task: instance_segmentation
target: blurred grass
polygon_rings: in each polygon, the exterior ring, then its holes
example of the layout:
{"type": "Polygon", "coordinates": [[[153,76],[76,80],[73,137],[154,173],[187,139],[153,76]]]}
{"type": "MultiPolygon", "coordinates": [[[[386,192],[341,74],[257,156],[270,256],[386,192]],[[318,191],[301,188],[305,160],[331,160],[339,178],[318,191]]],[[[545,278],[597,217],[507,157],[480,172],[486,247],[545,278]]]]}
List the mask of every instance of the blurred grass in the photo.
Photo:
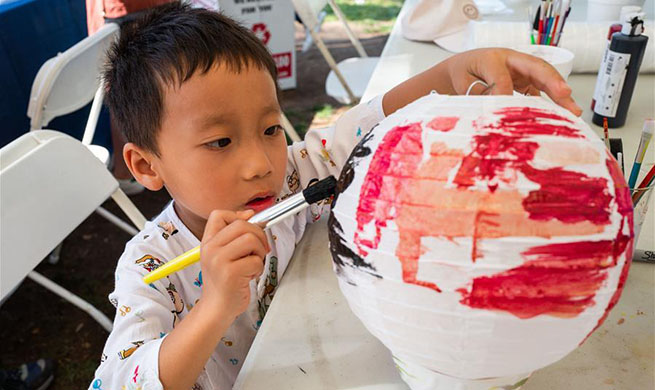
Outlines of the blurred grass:
{"type": "MultiPolygon", "coordinates": [[[[355,23],[364,25],[364,30],[368,33],[389,33],[396,18],[403,4],[403,0],[364,0],[364,4],[357,4],[355,0],[336,0],[336,2],[346,16],[349,23],[355,23]]],[[[338,19],[328,4],[325,9],[327,13],[325,21],[337,21],[338,19]]]]}
{"type": "Polygon", "coordinates": [[[315,117],[322,120],[326,120],[332,117],[334,110],[333,106],[329,104],[323,104],[325,105],[320,105],[313,107],[313,110],[315,114],[315,117]]]}

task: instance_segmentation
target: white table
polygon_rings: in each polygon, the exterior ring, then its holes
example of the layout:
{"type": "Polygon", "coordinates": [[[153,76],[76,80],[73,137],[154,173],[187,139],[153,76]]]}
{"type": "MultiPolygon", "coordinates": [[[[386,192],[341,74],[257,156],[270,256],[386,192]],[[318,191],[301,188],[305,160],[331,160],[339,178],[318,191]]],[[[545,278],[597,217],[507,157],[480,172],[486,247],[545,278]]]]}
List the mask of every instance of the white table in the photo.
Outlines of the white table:
{"type": "MultiPolygon", "coordinates": [[[[281,282],[280,286],[234,387],[241,390],[278,389],[341,389],[376,390],[407,389],[395,369],[390,353],[379,341],[369,334],[350,310],[338,287],[327,245],[327,228],[324,220],[309,228],[281,282]]],[[[536,372],[522,390],[587,389],[654,389],[655,316],[655,264],[633,263],[622,297],[603,325],[582,346],[560,361],[536,372]]],[[[388,90],[397,84],[451,55],[432,44],[412,42],[402,38],[398,22],[391,34],[364,96],[365,100],[388,90]]],[[[625,127],[612,132],[612,136],[623,138],[626,164],[629,172],[644,118],[655,115],[655,76],[641,75],[631,106],[629,119],[625,127]]],[[[588,106],[596,75],[572,75],[569,79],[576,99],[581,106],[588,106]]],[[[653,248],[654,207],[652,203],[638,246],[642,248],[653,248]]],[[[591,113],[587,108],[582,117],[590,123],[591,113]]],[[[655,154],[652,147],[646,161],[653,161],[655,154]]],[[[406,0],[402,13],[416,0],[406,0]]]]}

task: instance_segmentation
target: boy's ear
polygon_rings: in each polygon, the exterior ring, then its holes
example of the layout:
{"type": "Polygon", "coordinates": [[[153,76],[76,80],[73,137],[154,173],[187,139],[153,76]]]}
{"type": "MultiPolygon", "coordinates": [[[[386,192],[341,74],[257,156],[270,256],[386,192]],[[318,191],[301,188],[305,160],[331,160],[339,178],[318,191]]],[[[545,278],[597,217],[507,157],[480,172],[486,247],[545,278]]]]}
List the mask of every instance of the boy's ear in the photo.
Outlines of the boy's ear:
{"type": "Polygon", "coordinates": [[[156,156],[151,152],[145,150],[130,142],[127,142],[123,148],[123,156],[128,168],[136,180],[143,186],[152,191],[158,191],[163,187],[164,183],[160,175],[154,167],[156,156]]]}

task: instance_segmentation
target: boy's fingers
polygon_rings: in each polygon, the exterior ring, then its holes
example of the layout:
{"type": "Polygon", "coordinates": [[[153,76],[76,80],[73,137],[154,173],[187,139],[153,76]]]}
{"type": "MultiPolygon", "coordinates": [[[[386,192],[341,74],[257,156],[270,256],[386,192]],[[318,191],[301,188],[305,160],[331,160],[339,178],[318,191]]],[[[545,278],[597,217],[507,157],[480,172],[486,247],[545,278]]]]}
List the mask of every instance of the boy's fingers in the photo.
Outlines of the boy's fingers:
{"type": "Polygon", "coordinates": [[[233,264],[234,267],[237,267],[237,273],[240,275],[246,276],[250,279],[260,276],[263,272],[263,267],[264,265],[262,259],[255,255],[250,255],[236,260],[233,264]]]}
{"type": "Polygon", "coordinates": [[[267,249],[262,243],[259,238],[252,233],[248,232],[239,236],[221,248],[220,257],[227,260],[228,259],[235,260],[246,256],[255,255],[261,258],[260,260],[266,257],[267,249]]]}
{"type": "Polygon", "coordinates": [[[239,218],[240,219],[247,220],[253,216],[254,216],[255,212],[254,210],[249,209],[247,210],[237,211],[236,213],[239,218]]]}
{"type": "Polygon", "coordinates": [[[208,241],[229,224],[233,222],[238,219],[237,214],[231,211],[223,210],[215,210],[210,213],[203,233],[202,242],[204,243],[208,241]]]}
{"type": "Polygon", "coordinates": [[[555,68],[542,59],[522,53],[514,52],[507,56],[507,66],[513,71],[528,79],[531,84],[540,91],[544,91],[554,102],[567,109],[577,116],[581,115],[582,111],[580,107],[576,104],[571,95],[571,89],[555,68]]]}
{"type": "Polygon", "coordinates": [[[262,228],[257,225],[241,220],[236,220],[228,225],[211,239],[212,245],[224,246],[244,234],[249,233],[254,234],[261,242],[265,248],[270,249],[266,235],[262,228]]]}

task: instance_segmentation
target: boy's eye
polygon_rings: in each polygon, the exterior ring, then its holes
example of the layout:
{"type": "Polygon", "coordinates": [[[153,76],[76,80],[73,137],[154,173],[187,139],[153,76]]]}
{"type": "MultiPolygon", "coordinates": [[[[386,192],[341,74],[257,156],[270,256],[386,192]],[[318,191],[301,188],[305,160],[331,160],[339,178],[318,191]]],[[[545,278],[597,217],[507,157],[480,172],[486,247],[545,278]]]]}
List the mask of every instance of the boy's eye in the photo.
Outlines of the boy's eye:
{"type": "Polygon", "coordinates": [[[264,133],[266,134],[264,135],[270,135],[268,136],[276,135],[278,131],[279,131],[283,128],[279,125],[275,125],[266,129],[264,133]]]}
{"type": "Polygon", "coordinates": [[[218,148],[223,148],[229,145],[231,142],[230,138],[222,138],[208,143],[207,145],[211,147],[218,148]]]}

